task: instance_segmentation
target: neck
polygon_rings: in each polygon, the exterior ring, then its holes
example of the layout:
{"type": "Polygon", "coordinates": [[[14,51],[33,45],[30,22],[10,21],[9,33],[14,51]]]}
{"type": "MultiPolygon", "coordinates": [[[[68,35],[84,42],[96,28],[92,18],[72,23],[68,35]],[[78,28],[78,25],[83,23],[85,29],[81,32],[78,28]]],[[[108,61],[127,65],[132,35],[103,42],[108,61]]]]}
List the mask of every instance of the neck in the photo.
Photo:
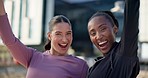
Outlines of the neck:
{"type": "Polygon", "coordinates": [[[67,54],[61,54],[55,51],[50,50],[48,51],[51,55],[56,56],[65,56],[69,54],[65,53],[67,54]]]}

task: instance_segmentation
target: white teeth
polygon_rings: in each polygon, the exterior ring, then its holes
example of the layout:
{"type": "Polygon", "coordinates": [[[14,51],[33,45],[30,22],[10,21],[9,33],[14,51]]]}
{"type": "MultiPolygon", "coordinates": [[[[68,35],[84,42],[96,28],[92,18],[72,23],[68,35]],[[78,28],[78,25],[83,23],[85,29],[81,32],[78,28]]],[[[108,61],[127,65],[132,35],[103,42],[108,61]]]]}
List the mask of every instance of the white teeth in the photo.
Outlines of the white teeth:
{"type": "Polygon", "coordinates": [[[66,46],[68,44],[61,44],[62,46],[66,46]]]}
{"type": "Polygon", "coordinates": [[[104,42],[100,42],[99,45],[101,45],[107,42],[108,41],[102,41],[104,42]]]}

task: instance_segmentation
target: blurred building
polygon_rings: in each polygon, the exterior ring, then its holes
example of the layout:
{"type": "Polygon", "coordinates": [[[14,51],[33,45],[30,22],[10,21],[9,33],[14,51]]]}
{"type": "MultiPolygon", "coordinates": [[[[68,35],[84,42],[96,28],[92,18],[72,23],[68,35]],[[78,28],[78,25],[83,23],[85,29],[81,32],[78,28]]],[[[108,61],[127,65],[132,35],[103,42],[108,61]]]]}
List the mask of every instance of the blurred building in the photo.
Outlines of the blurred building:
{"type": "MultiPolygon", "coordinates": [[[[95,47],[94,46],[90,41],[87,29],[87,24],[89,19],[92,15],[93,14],[97,11],[100,10],[112,10],[110,9],[115,8],[116,10],[115,3],[117,7],[119,3],[116,3],[117,2],[115,1],[123,3],[122,2],[124,1],[119,0],[121,1],[113,0],[55,0],[55,10],[54,15],[57,15],[62,14],[66,16],[71,20],[73,28],[74,38],[73,42],[72,47],[77,53],[84,53],[86,57],[87,56],[93,56],[97,54],[95,53],[99,53],[98,50],[95,50],[95,47]],[[98,51],[96,52],[94,51],[98,51]]],[[[117,18],[118,18],[120,23],[118,23],[122,25],[123,16],[123,12],[116,14],[117,18]]],[[[121,33],[119,31],[118,37],[119,37],[121,33]]],[[[122,6],[121,9],[119,8],[120,9],[118,10],[122,10],[122,6]]],[[[121,29],[123,27],[120,27],[120,31],[121,29]]]]}
{"type": "MultiPolygon", "coordinates": [[[[82,55],[86,57],[91,57],[97,55],[99,53],[91,42],[89,38],[88,32],[87,29],[87,24],[89,19],[96,11],[101,10],[108,10],[112,11],[118,20],[119,22],[119,32],[117,35],[117,41],[120,40],[123,24],[123,18],[124,4],[124,0],[5,0],[5,3],[6,11],[8,15],[14,33],[16,37],[18,37],[25,45],[33,47],[43,51],[43,47],[47,39],[48,25],[49,20],[54,16],[57,15],[64,15],[69,18],[72,24],[73,34],[73,38],[72,49],[74,49],[76,55],[82,55]]],[[[147,15],[148,10],[146,10],[146,6],[148,2],[147,0],[142,0],[141,2],[142,7],[140,13],[140,25],[139,25],[142,32],[140,32],[139,41],[140,45],[138,46],[140,47],[139,52],[139,56],[142,60],[143,58],[147,60],[148,56],[147,51],[146,53],[147,49],[148,43],[147,45],[148,40],[148,36],[144,36],[148,34],[146,30],[148,28],[145,28],[147,24],[146,20],[148,19],[147,15]]],[[[1,40],[0,41],[1,45],[3,44],[1,40]]]]}

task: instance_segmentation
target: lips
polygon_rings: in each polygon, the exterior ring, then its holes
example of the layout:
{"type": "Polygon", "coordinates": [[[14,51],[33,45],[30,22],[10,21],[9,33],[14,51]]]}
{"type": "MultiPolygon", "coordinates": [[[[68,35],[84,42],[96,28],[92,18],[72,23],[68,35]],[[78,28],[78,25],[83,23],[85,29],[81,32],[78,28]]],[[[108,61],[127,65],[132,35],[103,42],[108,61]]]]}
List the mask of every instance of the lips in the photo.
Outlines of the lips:
{"type": "Polygon", "coordinates": [[[66,48],[68,44],[60,44],[58,45],[62,48],[66,48]]]}
{"type": "Polygon", "coordinates": [[[101,41],[103,42],[99,42],[99,46],[102,46],[106,44],[108,42],[106,41],[101,41]]]}
{"type": "Polygon", "coordinates": [[[107,48],[107,45],[108,41],[101,41],[103,42],[99,42],[98,44],[100,48],[101,50],[102,48],[102,50],[107,48]]]}

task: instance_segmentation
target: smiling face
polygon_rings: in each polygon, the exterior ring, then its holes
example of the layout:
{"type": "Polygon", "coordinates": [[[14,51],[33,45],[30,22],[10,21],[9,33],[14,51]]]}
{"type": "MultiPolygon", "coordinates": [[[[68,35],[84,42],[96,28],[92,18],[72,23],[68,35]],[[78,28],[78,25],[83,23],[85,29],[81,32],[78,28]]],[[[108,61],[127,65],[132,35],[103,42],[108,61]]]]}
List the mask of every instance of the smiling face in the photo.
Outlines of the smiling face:
{"type": "Polygon", "coordinates": [[[91,40],[95,45],[102,53],[104,55],[110,50],[112,46],[115,41],[115,35],[117,32],[118,28],[114,25],[104,16],[95,16],[97,17],[93,17],[88,23],[88,30],[90,37],[91,40]]]}
{"type": "Polygon", "coordinates": [[[59,23],[55,24],[55,26],[53,28],[52,32],[49,32],[48,34],[48,38],[51,42],[51,49],[50,50],[51,54],[59,56],[67,55],[67,52],[72,42],[73,37],[72,36],[72,31],[71,27],[68,23],[64,22],[59,23]]]}

